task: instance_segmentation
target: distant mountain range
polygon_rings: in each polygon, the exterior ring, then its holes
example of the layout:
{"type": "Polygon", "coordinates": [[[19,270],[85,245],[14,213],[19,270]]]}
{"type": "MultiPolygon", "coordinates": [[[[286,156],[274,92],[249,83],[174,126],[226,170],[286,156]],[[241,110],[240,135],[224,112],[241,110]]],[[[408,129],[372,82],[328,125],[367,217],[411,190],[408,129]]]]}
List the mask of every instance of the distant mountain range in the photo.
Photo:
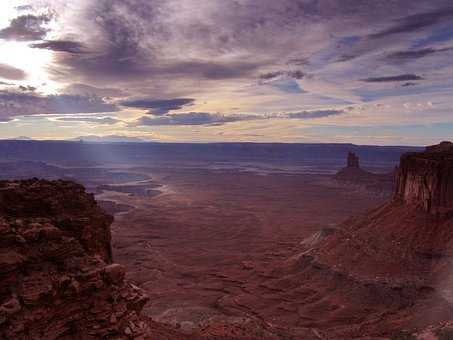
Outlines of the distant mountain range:
{"type": "MultiPolygon", "coordinates": [[[[146,142],[148,141],[141,138],[135,137],[131,137],[120,135],[110,135],[104,136],[90,135],[85,136],[80,136],[75,138],[67,139],[67,141],[79,141],[93,143],[139,143],[146,142]]],[[[17,136],[19,137],[6,138],[2,140],[6,140],[29,141],[39,141],[39,139],[35,139],[25,136],[17,136]]]]}
{"type": "Polygon", "coordinates": [[[24,141],[26,140],[30,140],[30,141],[34,139],[29,137],[23,136],[19,136],[17,137],[9,138],[5,138],[5,140],[20,140],[24,141]]]}

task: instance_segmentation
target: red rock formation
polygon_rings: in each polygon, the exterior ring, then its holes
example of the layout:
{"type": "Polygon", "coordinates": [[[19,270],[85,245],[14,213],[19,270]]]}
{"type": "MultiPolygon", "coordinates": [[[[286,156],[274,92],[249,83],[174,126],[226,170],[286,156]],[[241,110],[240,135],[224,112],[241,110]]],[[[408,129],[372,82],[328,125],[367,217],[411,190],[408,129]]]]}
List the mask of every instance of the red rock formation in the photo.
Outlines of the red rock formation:
{"type": "Polygon", "coordinates": [[[443,142],[435,146],[427,147],[425,152],[421,153],[410,153],[402,156],[398,173],[397,190],[396,188],[395,198],[401,200],[407,204],[416,206],[421,208],[425,211],[435,215],[441,215],[450,214],[453,210],[453,143],[447,142],[443,142]]]}
{"type": "Polygon", "coordinates": [[[69,182],[61,181],[51,182],[33,179],[25,181],[0,182],[0,339],[26,339],[140,339],[155,337],[161,339],[181,339],[185,337],[141,317],[140,313],[148,297],[137,287],[125,281],[125,268],[112,262],[109,225],[113,220],[98,207],[92,195],[86,194],[82,186],[69,182]]]}
{"type": "Polygon", "coordinates": [[[311,318],[309,323],[305,324],[333,332],[335,338],[350,338],[364,336],[388,336],[404,329],[411,333],[439,322],[448,322],[453,314],[453,277],[450,260],[453,255],[453,219],[451,214],[445,213],[452,210],[453,156],[451,147],[447,142],[438,146],[430,147],[424,152],[402,155],[398,174],[398,183],[393,200],[363,216],[350,219],[338,227],[337,231],[326,236],[316,246],[310,246],[298,257],[290,274],[292,282],[297,281],[297,287],[314,290],[322,299],[299,307],[298,313],[311,318]]]}
{"type": "Polygon", "coordinates": [[[384,194],[385,195],[389,195],[393,192],[395,175],[394,173],[382,174],[376,174],[365,170],[360,167],[359,157],[350,151],[347,156],[347,166],[339,170],[333,177],[336,181],[344,182],[348,185],[357,185],[371,192],[384,194]]]}
{"type": "Polygon", "coordinates": [[[349,152],[348,151],[347,162],[347,167],[350,168],[360,168],[359,163],[359,157],[354,154],[355,153],[349,152]]]}

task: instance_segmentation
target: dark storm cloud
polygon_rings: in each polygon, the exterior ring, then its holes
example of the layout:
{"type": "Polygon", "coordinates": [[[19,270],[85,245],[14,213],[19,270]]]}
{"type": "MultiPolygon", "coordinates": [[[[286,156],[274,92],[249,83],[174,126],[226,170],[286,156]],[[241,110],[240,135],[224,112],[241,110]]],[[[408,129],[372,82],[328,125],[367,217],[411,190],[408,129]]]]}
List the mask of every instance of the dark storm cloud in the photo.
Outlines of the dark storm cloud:
{"type": "Polygon", "coordinates": [[[417,59],[424,58],[424,57],[439,53],[453,50],[453,48],[449,47],[450,48],[438,48],[440,49],[432,48],[427,48],[418,50],[406,51],[400,51],[389,54],[386,58],[389,60],[394,61],[401,61],[417,59]]]}
{"type": "Polygon", "coordinates": [[[389,28],[381,31],[377,33],[369,35],[369,38],[375,39],[380,38],[388,37],[392,35],[404,33],[409,33],[423,29],[437,24],[446,22],[452,20],[453,16],[453,6],[442,8],[437,8],[433,10],[404,17],[396,21],[396,23],[389,28]]]}
{"type": "Polygon", "coordinates": [[[98,124],[105,125],[113,125],[123,121],[118,119],[110,117],[103,117],[99,118],[93,117],[62,117],[57,119],[57,121],[69,122],[92,123],[95,125],[100,125],[98,124]]]}
{"type": "Polygon", "coordinates": [[[176,99],[160,100],[151,100],[145,99],[129,100],[121,102],[120,105],[127,107],[146,109],[149,109],[151,114],[158,115],[163,115],[168,113],[169,111],[182,109],[185,106],[192,104],[195,100],[191,98],[174,98],[176,99]]]}
{"type": "Polygon", "coordinates": [[[315,111],[303,111],[291,113],[273,113],[261,115],[255,114],[225,114],[201,112],[192,112],[177,114],[170,114],[165,116],[152,118],[153,117],[145,116],[139,118],[130,125],[136,126],[156,126],[203,125],[221,125],[234,122],[259,120],[280,119],[314,119],[343,114],[346,111],[340,110],[319,110],[315,111]]]}
{"type": "Polygon", "coordinates": [[[88,113],[109,112],[118,111],[117,107],[104,101],[103,99],[93,96],[87,97],[87,96],[65,95],[67,94],[42,96],[32,92],[24,92],[0,91],[0,120],[9,120],[16,116],[43,114],[59,114],[82,113],[88,113]]]}
{"type": "Polygon", "coordinates": [[[76,53],[74,54],[82,53],[84,52],[84,48],[82,44],[78,42],[67,40],[49,40],[39,43],[31,44],[30,47],[35,48],[53,50],[51,51],[61,52],[76,53]]]}
{"type": "Polygon", "coordinates": [[[400,75],[391,76],[379,77],[372,77],[364,79],[361,79],[361,81],[366,82],[374,83],[374,82],[378,83],[383,82],[393,82],[408,81],[423,80],[424,78],[420,76],[413,74],[404,74],[400,75]]]}
{"type": "Polygon", "coordinates": [[[0,63],[0,78],[2,78],[12,80],[22,80],[26,78],[26,73],[22,70],[9,65],[3,64],[0,63]]]}
{"type": "Polygon", "coordinates": [[[9,26],[1,30],[0,31],[0,39],[22,41],[31,41],[40,40],[44,38],[49,31],[50,30],[42,26],[50,21],[50,17],[45,15],[35,16],[37,15],[28,14],[26,15],[22,15],[12,19],[9,26]]]}

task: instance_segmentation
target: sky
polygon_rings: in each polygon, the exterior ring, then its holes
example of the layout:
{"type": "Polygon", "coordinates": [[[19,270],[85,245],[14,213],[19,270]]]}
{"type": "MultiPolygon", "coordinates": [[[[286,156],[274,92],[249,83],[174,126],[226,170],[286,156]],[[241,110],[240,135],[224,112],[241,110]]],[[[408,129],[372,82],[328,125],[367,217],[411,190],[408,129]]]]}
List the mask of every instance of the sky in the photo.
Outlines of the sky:
{"type": "Polygon", "coordinates": [[[0,139],[24,136],[36,139],[70,139],[82,136],[127,136],[162,142],[349,142],[359,144],[400,145],[426,145],[453,138],[453,3],[448,0],[111,0],[1,0],[0,8],[0,139]]]}

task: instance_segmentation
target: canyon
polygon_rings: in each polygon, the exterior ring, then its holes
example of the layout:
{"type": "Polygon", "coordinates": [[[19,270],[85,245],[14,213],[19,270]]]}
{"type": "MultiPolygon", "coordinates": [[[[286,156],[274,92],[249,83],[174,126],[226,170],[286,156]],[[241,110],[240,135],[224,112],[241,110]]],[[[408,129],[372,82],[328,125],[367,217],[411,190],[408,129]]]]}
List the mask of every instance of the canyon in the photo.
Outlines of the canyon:
{"type": "MultiPolygon", "coordinates": [[[[451,143],[444,142],[420,152],[409,152],[401,156],[393,191],[362,190],[335,175],[279,173],[258,173],[220,169],[178,168],[139,166],[116,172],[117,183],[92,183],[94,187],[104,185],[102,190],[89,193],[80,185],[67,181],[26,180],[0,182],[1,267],[0,272],[0,335],[6,339],[88,339],[93,338],[134,339],[446,339],[453,334],[452,246],[453,240],[453,148],[451,143]],[[114,220],[96,204],[95,197],[114,216],[114,220]],[[124,180],[127,171],[132,181],[124,180]]],[[[350,155],[345,169],[339,173],[361,170],[358,159],[350,155]]],[[[382,174],[394,174],[390,166],[382,174]]]]}

